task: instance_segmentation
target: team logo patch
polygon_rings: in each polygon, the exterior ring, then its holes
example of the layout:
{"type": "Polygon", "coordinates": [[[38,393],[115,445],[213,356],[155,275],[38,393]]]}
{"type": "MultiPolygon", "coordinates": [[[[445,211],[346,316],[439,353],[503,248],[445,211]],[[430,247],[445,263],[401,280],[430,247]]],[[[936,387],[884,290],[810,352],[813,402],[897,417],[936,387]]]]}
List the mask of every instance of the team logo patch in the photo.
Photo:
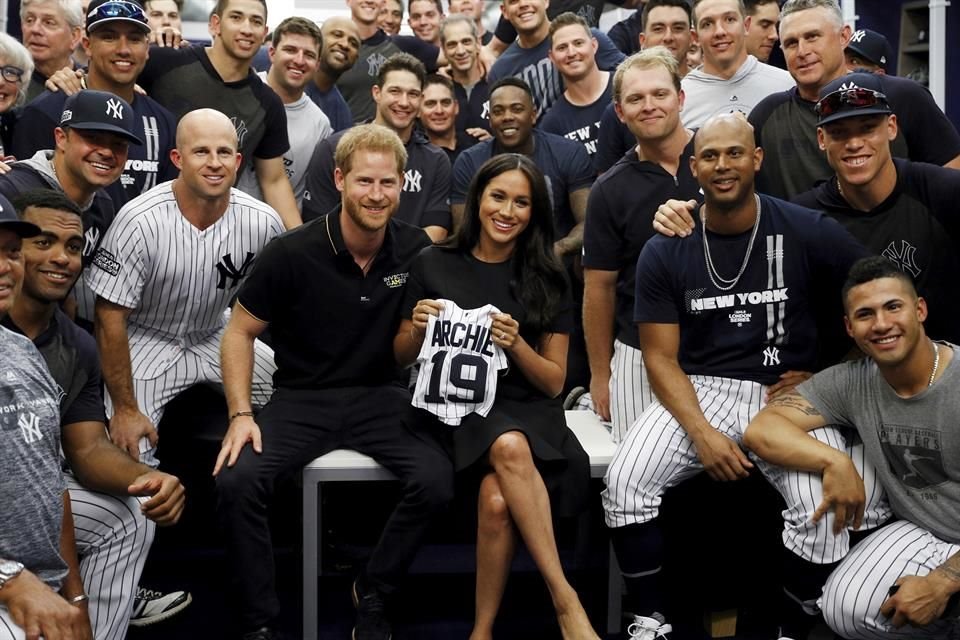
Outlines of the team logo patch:
{"type": "Polygon", "coordinates": [[[227,281],[230,281],[229,287],[234,288],[238,286],[243,278],[245,278],[254,261],[255,253],[247,251],[242,263],[238,265],[235,264],[230,253],[223,256],[221,260],[216,266],[218,273],[218,281],[216,287],[224,290],[227,286],[227,281]]]}
{"type": "Polygon", "coordinates": [[[916,489],[921,489],[937,485],[947,481],[948,477],[944,469],[941,448],[941,433],[936,430],[903,425],[883,424],[879,426],[879,439],[891,471],[904,485],[916,489]]]}
{"type": "Polygon", "coordinates": [[[728,316],[731,323],[741,327],[746,323],[751,322],[752,314],[744,310],[736,310],[728,316]]]}
{"type": "Polygon", "coordinates": [[[99,248],[93,258],[93,265],[103,270],[112,276],[118,276],[120,269],[120,263],[116,260],[115,256],[103,248],[99,248]]]}
{"type": "Polygon", "coordinates": [[[917,261],[916,256],[917,248],[905,240],[895,241],[889,243],[883,251],[881,255],[895,264],[900,270],[910,274],[912,277],[917,278],[920,274],[922,270],[917,261]]]}
{"type": "Polygon", "coordinates": [[[769,346],[763,350],[763,366],[769,366],[780,365],[780,357],[778,348],[771,346],[769,346]]]}
{"type": "Polygon", "coordinates": [[[408,272],[404,272],[385,276],[383,279],[385,285],[389,288],[396,288],[404,286],[406,284],[408,277],[408,272]]]}

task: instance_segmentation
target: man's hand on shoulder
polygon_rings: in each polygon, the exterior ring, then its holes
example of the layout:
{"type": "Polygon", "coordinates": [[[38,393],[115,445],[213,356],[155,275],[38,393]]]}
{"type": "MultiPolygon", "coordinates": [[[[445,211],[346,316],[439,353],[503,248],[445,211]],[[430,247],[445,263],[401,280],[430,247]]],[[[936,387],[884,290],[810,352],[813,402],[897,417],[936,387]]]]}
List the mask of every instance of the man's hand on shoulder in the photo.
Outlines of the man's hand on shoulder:
{"type": "Polygon", "coordinates": [[[25,569],[17,576],[6,583],[0,591],[0,604],[6,606],[14,623],[24,630],[27,640],[37,640],[41,637],[47,640],[88,640],[93,637],[86,609],[71,604],[39,579],[36,575],[25,569]]]}
{"type": "Polygon", "coordinates": [[[81,82],[85,73],[81,70],[75,70],[70,67],[66,67],[57,71],[47,79],[45,85],[46,89],[54,92],[61,91],[68,96],[74,95],[83,89],[81,82]]]}
{"type": "Polygon", "coordinates": [[[656,232],[667,237],[685,237],[691,234],[695,226],[692,214],[698,205],[694,199],[684,201],[671,199],[659,206],[654,216],[653,227],[656,232]]]}
{"type": "Polygon", "coordinates": [[[176,524],[182,514],[185,504],[185,489],[177,477],[157,470],[153,470],[138,476],[128,488],[129,495],[136,496],[149,496],[149,500],[145,501],[141,506],[142,511],[146,517],[154,521],[160,526],[168,526],[176,524]]]}

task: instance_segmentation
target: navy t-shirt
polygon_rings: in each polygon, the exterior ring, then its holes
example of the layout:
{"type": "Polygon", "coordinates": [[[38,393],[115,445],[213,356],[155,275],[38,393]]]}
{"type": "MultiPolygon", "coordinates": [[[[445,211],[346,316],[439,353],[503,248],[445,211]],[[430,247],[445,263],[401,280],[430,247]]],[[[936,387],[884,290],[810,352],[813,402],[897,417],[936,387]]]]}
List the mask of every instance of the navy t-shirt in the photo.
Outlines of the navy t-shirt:
{"type": "MultiPolygon", "coordinates": [[[[535,141],[532,159],[543,172],[548,182],[558,237],[564,237],[576,225],[569,204],[569,193],[589,187],[594,183],[596,174],[582,144],[573,142],[561,137],[534,129],[533,134],[535,141]]],[[[450,201],[454,204],[464,204],[470,183],[482,164],[501,151],[497,145],[495,138],[476,145],[461,153],[453,167],[453,185],[450,201]]]]}
{"type": "MultiPolygon", "coordinates": [[[[118,210],[127,202],[160,183],[176,178],[179,173],[169,157],[169,152],[175,145],[176,121],[173,114],[152,98],[135,93],[131,106],[134,112],[135,133],[144,141],[143,145],[129,143],[127,163],[119,179],[105,188],[118,210]]],[[[13,145],[9,152],[24,161],[41,149],[55,149],[54,128],[58,126],[67,96],[62,92],[46,91],[24,107],[14,131],[13,145]]]]}
{"type": "MultiPolygon", "coordinates": [[[[715,376],[773,384],[787,370],[814,371],[818,360],[818,318],[830,318],[826,333],[843,325],[839,307],[841,287],[851,264],[868,253],[845,229],[823,214],[767,196],[760,196],[762,213],[747,267],[735,286],[725,292],[714,285],[708,275],[703,243],[704,231],[700,225],[686,238],[653,237],[646,243],[637,263],[634,321],[638,323],[680,324],[679,364],[685,373],[715,376]],[[835,315],[817,314],[825,308],[835,308],[835,315]]],[[[741,266],[753,230],[730,236],[706,232],[713,263],[722,278],[734,278],[741,266]]]]}
{"type": "Polygon", "coordinates": [[[338,88],[334,85],[328,92],[323,92],[312,82],[306,85],[305,92],[308,96],[324,113],[328,118],[334,133],[349,128],[353,125],[353,119],[349,108],[338,88]]]}
{"type": "Polygon", "coordinates": [[[558,135],[582,143],[588,155],[595,164],[601,121],[604,111],[611,104],[613,75],[611,72],[605,92],[593,104],[582,106],[576,106],[570,103],[566,96],[562,94],[554,105],[540,121],[538,126],[544,131],[558,135]]]}
{"type": "Polygon", "coordinates": [[[642,9],[639,9],[625,19],[618,22],[608,31],[608,35],[617,47],[626,55],[632,55],[640,50],[639,36],[642,31],[642,9]]]}
{"type": "Polygon", "coordinates": [[[693,176],[686,158],[693,154],[694,143],[692,137],[681,156],[676,176],[672,175],[656,162],[640,161],[635,150],[629,151],[609,170],[598,178],[590,192],[584,230],[584,241],[582,263],[585,268],[617,272],[615,308],[615,336],[620,342],[639,349],[637,329],[633,321],[636,267],[638,257],[645,244],[655,233],[652,226],[654,214],[661,203],[671,198],[684,200],[701,198],[699,185],[693,176]]]}
{"type": "Polygon", "coordinates": [[[960,200],[960,171],[929,164],[894,158],[898,183],[886,200],[868,213],[852,209],[838,190],[836,180],[830,180],[794,199],[796,203],[823,211],[836,220],[873,253],[887,257],[914,280],[918,293],[926,299],[929,311],[925,326],[927,334],[934,338],[960,344],[960,297],[950,275],[960,273],[960,216],[955,215],[957,204],[960,200]]]}
{"type": "MultiPolygon", "coordinates": [[[[531,48],[522,48],[518,42],[513,42],[496,61],[489,71],[488,80],[492,84],[502,77],[514,76],[523,79],[533,89],[534,105],[541,119],[563,93],[563,83],[559,72],[548,57],[549,47],[549,38],[545,38],[541,43],[531,48]]],[[[624,55],[605,34],[597,29],[592,29],[593,36],[598,40],[599,47],[596,56],[597,66],[602,70],[613,70],[625,59],[624,55]]]]}
{"type": "MultiPolygon", "coordinates": [[[[449,230],[452,226],[450,207],[451,169],[447,155],[436,146],[430,143],[422,133],[415,129],[405,147],[408,155],[399,206],[395,215],[397,219],[418,227],[439,226],[449,230]]],[[[334,154],[337,144],[347,131],[342,131],[323,140],[316,146],[307,170],[306,185],[302,214],[304,222],[326,214],[341,204],[341,195],[334,183],[334,154]]]]}

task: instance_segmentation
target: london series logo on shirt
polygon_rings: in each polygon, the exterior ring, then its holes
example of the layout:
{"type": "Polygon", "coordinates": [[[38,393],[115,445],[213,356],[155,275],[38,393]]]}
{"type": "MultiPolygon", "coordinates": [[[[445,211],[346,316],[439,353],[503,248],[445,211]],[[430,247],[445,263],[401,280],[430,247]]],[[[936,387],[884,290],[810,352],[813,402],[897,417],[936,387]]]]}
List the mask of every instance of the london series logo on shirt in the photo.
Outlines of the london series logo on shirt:
{"type": "Polygon", "coordinates": [[[729,314],[729,319],[731,324],[735,324],[739,327],[741,327],[745,324],[751,322],[752,314],[744,310],[740,309],[729,314]]]}
{"type": "Polygon", "coordinates": [[[100,248],[96,253],[93,259],[93,265],[96,267],[101,269],[110,275],[115,277],[119,274],[120,268],[120,263],[116,260],[115,256],[104,248],[100,248]]]}

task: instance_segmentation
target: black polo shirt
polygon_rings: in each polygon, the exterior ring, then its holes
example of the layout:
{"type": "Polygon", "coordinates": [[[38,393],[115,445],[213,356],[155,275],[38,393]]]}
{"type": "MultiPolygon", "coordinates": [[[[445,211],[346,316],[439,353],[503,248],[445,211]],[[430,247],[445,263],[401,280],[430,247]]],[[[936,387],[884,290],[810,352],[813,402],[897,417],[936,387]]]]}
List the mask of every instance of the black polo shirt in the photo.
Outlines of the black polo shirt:
{"type": "Polygon", "coordinates": [[[344,244],[340,223],[341,211],[334,211],[275,238],[261,253],[238,295],[238,302],[254,316],[270,325],[277,368],[273,384],[278,388],[319,389],[388,384],[396,378],[397,369],[393,353],[393,340],[399,323],[401,307],[410,265],[422,248],[430,244],[429,237],[420,229],[395,219],[389,220],[384,242],[365,276],[344,244]]]}

